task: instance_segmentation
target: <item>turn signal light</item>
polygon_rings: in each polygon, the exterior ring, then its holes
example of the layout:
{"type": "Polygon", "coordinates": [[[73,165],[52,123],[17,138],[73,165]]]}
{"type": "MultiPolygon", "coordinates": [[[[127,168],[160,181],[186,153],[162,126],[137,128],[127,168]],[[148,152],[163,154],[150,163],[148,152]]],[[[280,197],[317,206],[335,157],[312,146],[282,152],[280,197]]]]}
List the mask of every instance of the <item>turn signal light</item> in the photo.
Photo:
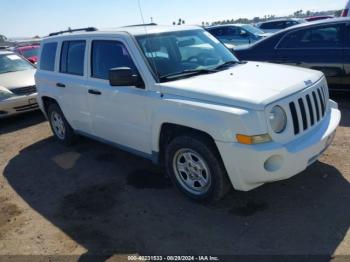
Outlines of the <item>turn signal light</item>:
{"type": "Polygon", "coordinates": [[[242,144],[250,145],[255,144],[259,144],[269,142],[271,141],[271,139],[270,135],[266,134],[253,136],[250,136],[238,134],[237,136],[236,134],[237,141],[242,144]]]}

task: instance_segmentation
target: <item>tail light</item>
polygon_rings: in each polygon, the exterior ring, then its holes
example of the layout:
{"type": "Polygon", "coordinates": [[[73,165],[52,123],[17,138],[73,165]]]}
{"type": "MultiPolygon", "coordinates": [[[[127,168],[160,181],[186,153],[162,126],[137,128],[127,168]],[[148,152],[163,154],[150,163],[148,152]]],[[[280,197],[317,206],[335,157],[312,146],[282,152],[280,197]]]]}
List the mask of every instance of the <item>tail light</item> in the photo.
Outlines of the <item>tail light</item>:
{"type": "Polygon", "coordinates": [[[344,9],[341,14],[341,17],[347,17],[349,12],[349,9],[344,9]]]}

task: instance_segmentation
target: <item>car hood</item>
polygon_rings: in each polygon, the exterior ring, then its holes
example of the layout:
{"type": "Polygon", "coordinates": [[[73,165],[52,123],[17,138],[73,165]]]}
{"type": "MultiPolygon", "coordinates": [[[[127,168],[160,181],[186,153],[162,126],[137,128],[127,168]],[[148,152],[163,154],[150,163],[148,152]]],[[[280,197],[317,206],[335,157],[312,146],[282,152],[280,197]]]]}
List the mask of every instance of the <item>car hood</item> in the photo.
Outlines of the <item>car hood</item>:
{"type": "Polygon", "coordinates": [[[16,88],[21,87],[31,86],[35,85],[34,75],[36,70],[35,69],[31,69],[29,70],[28,70],[13,72],[8,73],[0,74],[0,86],[2,86],[8,89],[16,88]]]}
{"type": "Polygon", "coordinates": [[[263,110],[269,104],[306,88],[310,86],[322,78],[323,74],[318,71],[283,65],[255,62],[250,62],[243,64],[239,64],[227,70],[216,73],[196,76],[180,80],[162,83],[160,85],[161,93],[185,97],[193,99],[215,103],[259,110],[263,110]]]}

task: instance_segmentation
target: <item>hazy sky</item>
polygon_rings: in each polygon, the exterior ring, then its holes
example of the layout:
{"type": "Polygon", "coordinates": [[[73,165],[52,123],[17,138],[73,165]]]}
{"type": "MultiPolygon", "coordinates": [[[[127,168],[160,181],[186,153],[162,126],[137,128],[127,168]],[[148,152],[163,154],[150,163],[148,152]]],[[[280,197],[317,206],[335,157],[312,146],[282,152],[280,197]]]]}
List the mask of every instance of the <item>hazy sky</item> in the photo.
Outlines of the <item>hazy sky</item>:
{"type": "MultiPolygon", "coordinates": [[[[0,33],[10,37],[42,35],[46,35],[50,32],[57,31],[70,27],[74,28],[90,26],[94,26],[100,28],[105,28],[116,27],[125,25],[142,23],[138,5],[138,0],[34,0],[30,1],[22,0],[0,0],[0,33]]],[[[345,5],[346,0],[249,0],[251,1],[234,0],[140,0],[145,22],[149,22],[151,16],[157,24],[170,24],[179,18],[183,18],[187,24],[201,24],[202,21],[213,22],[213,21],[243,17],[252,18],[256,16],[262,16],[270,14],[281,15],[288,15],[299,9],[316,11],[342,9],[345,5]]]]}

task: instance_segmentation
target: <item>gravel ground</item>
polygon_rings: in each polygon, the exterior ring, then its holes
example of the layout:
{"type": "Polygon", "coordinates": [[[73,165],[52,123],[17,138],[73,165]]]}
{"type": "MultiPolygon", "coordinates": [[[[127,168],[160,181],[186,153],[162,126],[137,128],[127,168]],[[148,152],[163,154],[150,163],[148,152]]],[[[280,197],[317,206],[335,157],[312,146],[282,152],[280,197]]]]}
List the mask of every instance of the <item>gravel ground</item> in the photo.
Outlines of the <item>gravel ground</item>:
{"type": "Polygon", "coordinates": [[[157,255],[182,254],[200,255],[204,254],[221,255],[324,255],[326,259],[334,255],[348,255],[350,260],[350,149],[350,96],[338,96],[334,98],[340,102],[343,118],[334,143],[321,159],[301,174],[287,181],[269,184],[247,193],[232,191],[224,200],[213,206],[198,205],[188,200],[175,190],[159,170],[148,161],[111,147],[82,137],[73,147],[64,147],[54,140],[48,124],[39,112],[0,121],[0,256],[0,260],[8,261],[47,258],[47,256],[68,255],[60,260],[77,261],[96,255],[91,261],[124,260],[128,254],[157,255]],[[10,257],[6,255],[22,255],[19,257],[10,257]]]}

